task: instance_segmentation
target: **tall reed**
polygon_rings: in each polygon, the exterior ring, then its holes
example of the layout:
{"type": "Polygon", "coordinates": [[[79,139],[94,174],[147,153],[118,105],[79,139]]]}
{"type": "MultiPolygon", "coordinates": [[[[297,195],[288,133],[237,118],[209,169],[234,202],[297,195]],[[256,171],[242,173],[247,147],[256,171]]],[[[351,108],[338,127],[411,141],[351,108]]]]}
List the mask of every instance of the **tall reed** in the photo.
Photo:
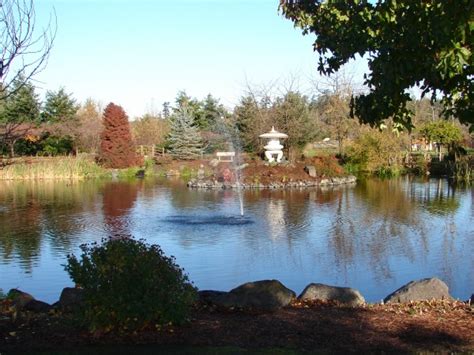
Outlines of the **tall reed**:
{"type": "Polygon", "coordinates": [[[96,164],[93,160],[82,157],[57,157],[53,158],[32,159],[21,162],[17,162],[6,166],[0,169],[0,180],[20,180],[43,179],[83,179],[93,177],[101,177],[106,176],[110,173],[105,169],[96,164]]]}

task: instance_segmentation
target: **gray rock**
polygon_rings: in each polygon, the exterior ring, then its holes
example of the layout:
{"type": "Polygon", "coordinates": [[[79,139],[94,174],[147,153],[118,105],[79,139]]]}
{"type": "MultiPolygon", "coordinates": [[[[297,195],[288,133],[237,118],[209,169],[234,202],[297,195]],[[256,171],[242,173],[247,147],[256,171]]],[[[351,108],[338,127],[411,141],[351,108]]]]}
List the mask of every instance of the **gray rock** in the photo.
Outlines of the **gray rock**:
{"type": "Polygon", "coordinates": [[[59,301],[57,303],[58,307],[64,310],[71,310],[81,306],[83,302],[84,298],[84,293],[83,289],[77,288],[67,287],[62,290],[59,301]]]}
{"type": "Polygon", "coordinates": [[[307,174],[311,177],[317,177],[316,173],[316,169],[315,166],[310,165],[306,165],[304,169],[307,174]]]}
{"type": "Polygon", "coordinates": [[[286,306],[297,296],[293,291],[287,288],[277,280],[261,280],[263,281],[258,281],[246,283],[235,288],[229,292],[231,296],[231,300],[236,306],[246,308],[253,308],[272,311],[286,306]]]}
{"type": "Polygon", "coordinates": [[[469,302],[470,300],[470,305],[474,307],[474,294],[472,294],[470,299],[469,302]]]}
{"type": "Polygon", "coordinates": [[[17,289],[12,289],[8,292],[7,297],[12,301],[15,308],[19,310],[25,308],[26,305],[30,302],[34,300],[33,296],[27,293],[17,289]]]}
{"type": "Polygon", "coordinates": [[[348,175],[350,176],[346,177],[346,183],[355,183],[357,180],[358,179],[354,176],[352,175],[348,175]]]}
{"type": "Polygon", "coordinates": [[[316,300],[333,301],[337,301],[343,304],[351,306],[356,306],[361,305],[365,303],[365,299],[358,290],[352,288],[331,286],[317,283],[312,283],[308,285],[298,297],[298,299],[303,300],[316,300]]]}
{"type": "Polygon", "coordinates": [[[259,281],[246,283],[235,288],[229,292],[211,291],[199,291],[199,297],[201,301],[223,307],[230,308],[230,307],[255,309],[265,311],[274,311],[286,306],[296,297],[295,293],[287,288],[277,280],[263,280],[259,281]]]}
{"type": "Polygon", "coordinates": [[[213,167],[217,167],[219,163],[219,160],[214,158],[215,159],[212,159],[209,163],[210,166],[213,167]]]}
{"type": "Polygon", "coordinates": [[[385,303],[401,303],[413,301],[417,301],[435,299],[443,300],[444,299],[448,300],[453,298],[449,294],[448,286],[442,281],[437,278],[429,278],[416,281],[412,281],[405,285],[386,297],[384,300],[385,303]]]}

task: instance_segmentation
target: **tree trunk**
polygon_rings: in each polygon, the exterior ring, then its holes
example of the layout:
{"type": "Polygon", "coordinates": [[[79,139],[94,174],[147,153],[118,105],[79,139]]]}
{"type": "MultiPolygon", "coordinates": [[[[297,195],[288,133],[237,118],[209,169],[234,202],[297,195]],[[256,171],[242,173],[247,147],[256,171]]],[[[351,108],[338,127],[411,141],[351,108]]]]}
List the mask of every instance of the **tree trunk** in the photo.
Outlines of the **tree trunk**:
{"type": "Polygon", "coordinates": [[[14,142],[10,143],[10,156],[12,159],[15,155],[15,153],[14,146],[16,141],[12,141],[14,142]]]}
{"type": "Polygon", "coordinates": [[[343,138],[339,138],[338,141],[338,145],[339,155],[342,156],[343,154],[343,138]]]}

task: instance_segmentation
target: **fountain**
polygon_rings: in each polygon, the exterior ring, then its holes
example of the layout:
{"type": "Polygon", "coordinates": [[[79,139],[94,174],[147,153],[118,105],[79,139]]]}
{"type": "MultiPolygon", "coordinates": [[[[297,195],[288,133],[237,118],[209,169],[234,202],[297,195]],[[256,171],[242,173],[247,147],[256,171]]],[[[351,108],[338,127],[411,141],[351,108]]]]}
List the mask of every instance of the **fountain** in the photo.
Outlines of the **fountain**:
{"type": "Polygon", "coordinates": [[[268,139],[268,143],[264,146],[265,152],[265,156],[270,164],[274,162],[281,163],[283,156],[283,146],[278,139],[287,138],[289,137],[286,134],[276,131],[272,125],[271,131],[260,135],[260,138],[268,139]]]}
{"type": "Polygon", "coordinates": [[[232,166],[233,173],[237,195],[239,200],[240,212],[240,216],[244,216],[244,212],[243,195],[241,183],[241,169],[242,165],[241,156],[240,152],[242,151],[239,137],[239,133],[234,126],[235,131],[230,133],[230,130],[223,120],[222,120],[218,126],[219,130],[224,136],[230,149],[229,150],[235,153],[232,157],[230,162],[232,166]]]}

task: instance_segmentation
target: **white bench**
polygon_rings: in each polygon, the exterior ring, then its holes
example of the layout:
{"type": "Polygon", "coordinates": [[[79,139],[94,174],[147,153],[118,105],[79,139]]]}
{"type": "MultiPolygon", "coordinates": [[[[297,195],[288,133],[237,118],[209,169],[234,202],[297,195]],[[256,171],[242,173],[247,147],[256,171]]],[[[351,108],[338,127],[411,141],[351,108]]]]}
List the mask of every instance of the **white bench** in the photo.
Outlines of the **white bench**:
{"type": "Polygon", "coordinates": [[[228,162],[233,162],[233,160],[235,156],[235,152],[216,152],[216,155],[219,161],[228,162]]]}

